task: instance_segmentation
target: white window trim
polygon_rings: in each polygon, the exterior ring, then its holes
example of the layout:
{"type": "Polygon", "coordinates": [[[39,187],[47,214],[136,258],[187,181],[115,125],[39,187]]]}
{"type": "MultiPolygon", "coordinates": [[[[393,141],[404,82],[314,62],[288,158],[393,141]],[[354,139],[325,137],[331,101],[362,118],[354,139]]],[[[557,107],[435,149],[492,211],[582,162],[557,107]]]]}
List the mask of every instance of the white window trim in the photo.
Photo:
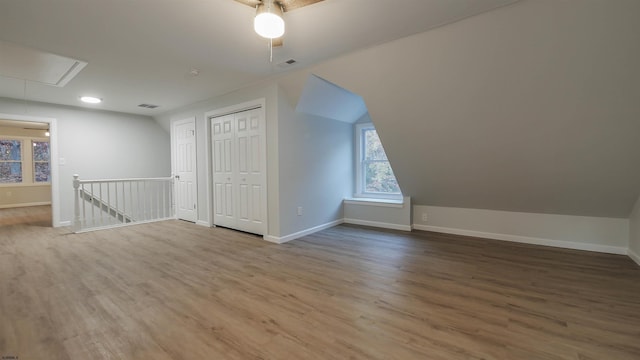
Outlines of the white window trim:
{"type": "Polygon", "coordinates": [[[376,129],[372,123],[359,123],[355,125],[355,160],[356,176],[355,180],[356,184],[355,189],[354,198],[384,199],[403,200],[403,194],[401,193],[396,194],[363,192],[364,187],[363,166],[363,154],[364,146],[362,134],[363,130],[376,129]]]}
{"type": "MultiPolygon", "coordinates": [[[[22,176],[22,181],[15,183],[0,183],[0,188],[5,187],[41,186],[50,186],[52,182],[35,182],[35,163],[33,160],[33,141],[44,142],[50,142],[50,138],[46,137],[17,136],[7,135],[1,135],[0,139],[5,140],[18,140],[22,141],[21,150],[22,176]]],[[[49,163],[51,168],[51,153],[49,163]]]]}

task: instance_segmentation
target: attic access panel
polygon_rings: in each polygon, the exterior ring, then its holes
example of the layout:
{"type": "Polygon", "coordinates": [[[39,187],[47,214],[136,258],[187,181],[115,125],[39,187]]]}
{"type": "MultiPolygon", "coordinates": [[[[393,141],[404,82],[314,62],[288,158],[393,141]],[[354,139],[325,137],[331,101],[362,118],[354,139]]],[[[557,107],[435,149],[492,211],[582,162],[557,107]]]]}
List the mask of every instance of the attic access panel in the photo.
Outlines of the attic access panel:
{"type": "Polygon", "coordinates": [[[81,71],[87,64],[86,62],[46,52],[0,40],[0,76],[36,82],[59,87],[63,87],[81,71]]]}

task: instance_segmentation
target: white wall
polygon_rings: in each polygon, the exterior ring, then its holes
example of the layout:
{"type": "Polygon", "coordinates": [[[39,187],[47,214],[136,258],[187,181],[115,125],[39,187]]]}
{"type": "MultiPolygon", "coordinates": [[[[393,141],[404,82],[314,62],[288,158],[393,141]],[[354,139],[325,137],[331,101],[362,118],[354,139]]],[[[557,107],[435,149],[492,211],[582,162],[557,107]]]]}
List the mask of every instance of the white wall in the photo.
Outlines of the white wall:
{"type": "Polygon", "coordinates": [[[344,222],[346,223],[385,228],[407,231],[411,231],[411,199],[405,196],[402,204],[397,204],[381,201],[372,201],[365,199],[346,199],[344,202],[344,222]]]}
{"type": "Polygon", "coordinates": [[[121,178],[132,177],[157,177],[170,175],[170,166],[169,135],[150,117],[102,111],[94,111],[83,108],[79,108],[49,104],[29,102],[26,107],[23,101],[4,98],[0,98],[0,113],[55,118],[57,122],[57,133],[52,135],[58,138],[58,158],[64,158],[65,165],[59,165],[59,177],[60,221],[65,224],[73,219],[73,191],[72,182],[73,174],[79,174],[82,179],[121,178]]]}
{"type": "Polygon", "coordinates": [[[629,219],[543,214],[498,211],[488,210],[415,205],[413,209],[414,229],[448,233],[535,244],[620,254],[626,254],[629,241],[629,219]],[[422,221],[422,213],[427,213],[427,222],[422,221]]]}
{"type": "Polygon", "coordinates": [[[628,254],[634,261],[640,265],[640,196],[635,204],[634,208],[630,216],[629,223],[629,231],[630,235],[629,240],[629,249],[628,254]]]}

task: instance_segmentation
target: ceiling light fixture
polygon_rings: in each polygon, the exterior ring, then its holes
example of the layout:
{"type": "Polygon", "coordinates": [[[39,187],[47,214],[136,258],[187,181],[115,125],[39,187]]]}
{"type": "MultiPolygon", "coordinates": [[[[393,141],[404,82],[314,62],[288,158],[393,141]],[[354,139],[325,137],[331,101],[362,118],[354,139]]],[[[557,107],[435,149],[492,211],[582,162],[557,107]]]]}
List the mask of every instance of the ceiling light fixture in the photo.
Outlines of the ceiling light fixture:
{"type": "Polygon", "coordinates": [[[270,39],[278,38],[285,34],[285,24],[283,18],[283,11],[281,6],[273,0],[263,0],[256,8],[256,15],[254,21],[254,29],[257,34],[265,38],[270,39]]]}
{"type": "Polygon", "coordinates": [[[86,103],[95,104],[101,103],[103,99],[99,98],[90,96],[83,96],[79,98],[81,99],[80,100],[86,103]]]}

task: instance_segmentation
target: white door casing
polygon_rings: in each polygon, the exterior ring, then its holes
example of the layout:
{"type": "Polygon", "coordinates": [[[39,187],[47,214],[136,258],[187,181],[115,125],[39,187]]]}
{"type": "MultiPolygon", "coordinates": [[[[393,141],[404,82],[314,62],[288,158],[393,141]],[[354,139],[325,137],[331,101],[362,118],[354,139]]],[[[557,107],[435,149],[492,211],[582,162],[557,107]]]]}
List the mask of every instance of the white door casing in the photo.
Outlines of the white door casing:
{"type": "Polygon", "coordinates": [[[193,222],[197,221],[197,193],[196,150],[196,139],[195,118],[187,118],[189,119],[180,120],[173,123],[174,149],[174,157],[175,161],[174,166],[176,214],[177,218],[193,222]]]}
{"type": "Polygon", "coordinates": [[[264,152],[266,149],[264,141],[265,135],[264,122],[262,109],[248,110],[211,119],[212,144],[213,192],[214,224],[258,234],[264,234],[266,225],[266,197],[264,152]]]}

